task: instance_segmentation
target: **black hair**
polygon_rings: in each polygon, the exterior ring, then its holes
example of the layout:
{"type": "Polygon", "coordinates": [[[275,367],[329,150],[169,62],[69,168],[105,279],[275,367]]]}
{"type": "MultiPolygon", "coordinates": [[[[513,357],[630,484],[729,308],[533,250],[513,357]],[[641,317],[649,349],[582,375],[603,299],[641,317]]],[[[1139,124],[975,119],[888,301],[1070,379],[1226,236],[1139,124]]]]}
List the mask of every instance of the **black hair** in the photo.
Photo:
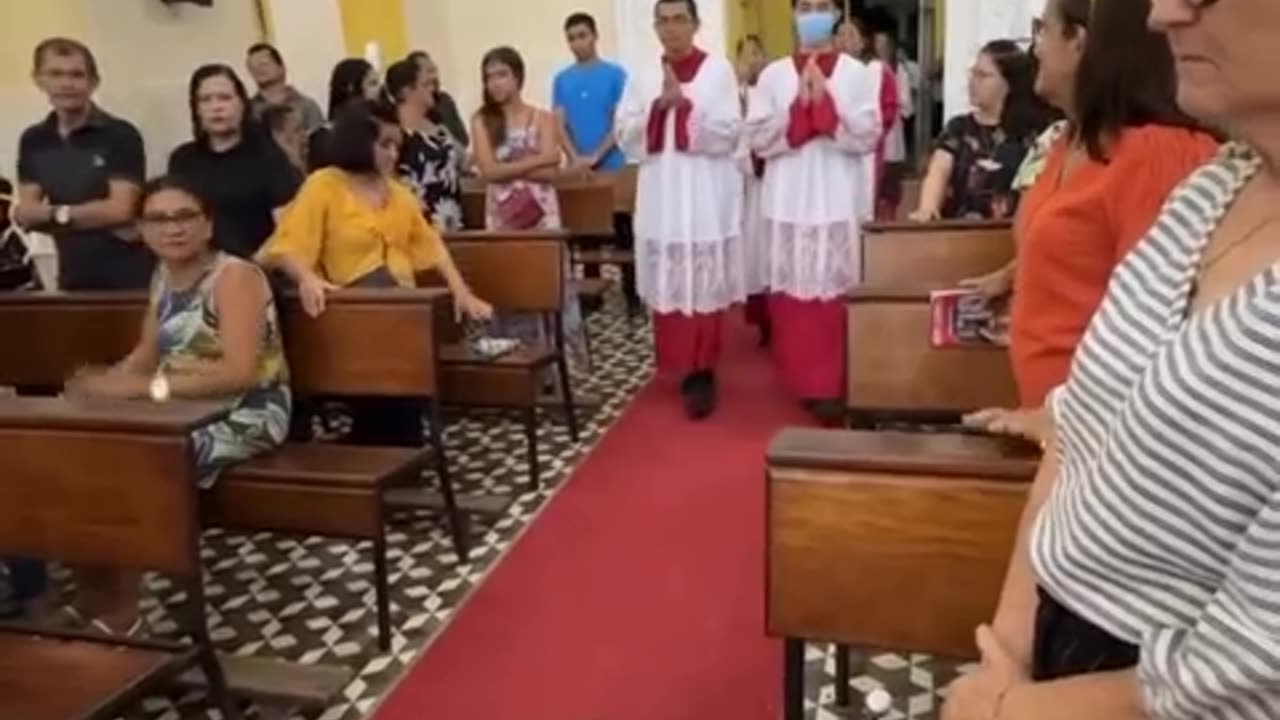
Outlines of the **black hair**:
{"type": "Polygon", "coordinates": [[[190,196],[205,217],[211,217],[211,204],[198,183],[188,177],[177,174],[164,174],[148,180],[142,187],[137,206],[137,213],[139,217],[148,200],[159,193],[167,191],[178,191],[190,196]]]}
{"type": "Polygon", "coordinates": [[[363,87],[365,79],[373,70],[372,65],[366,60],[359,58],[347,58],[338,62],[332,71],[329,86],[329,95],[328,116],[331,121],[335,121],[340,110],[352,100],[363,98],[363,87]]]}
{"type": "Polygon", "coordinates": [[[423,73],[422,67],[414,60],[407,58],[392,64],[387,68],[384,78],[384,95],[387,102],[397,105],[403,101],[405,92],[411,89],[416,85],[423,73]]]}
{"type": "Polygon", "coordinates": [[[291,105],[268,105],[262,110],[260,120],[263,126],[270,131],[277,132],[284,129],[286,123],[289,118],[298,116],[297,112],[291,105]]]}
{"type": "Polygon", "coordinates": [[[201,65],[192,73],[188,88],[188,98],[194,138],[201,143],[207,143],[208,134],[201,125],[198,112],[198,95],[200,87],[206,80],[217,77],[225,78],[230,82],[241,104],[241,121],[240,126],[242,141],[250,139],[254,131],[254,120],[249,97],[246,87],[237,74],[230,66],[219,63],[201,65]]]}
{"type": "Polygon", "coordinates": [[[490,50],[483,56],[481,64],[481,77],[483,89],[483,103],[478,112],[490,141],[491,145],[495,150],[504,143],[507,137],[506,119],[502,105],[492,98],[488,90],[485,80],[486,69],[492,64],[502,64],[510,69],[517,83],[517,87],[523,87],[525,76],[525,67],[524,62],[518,51],[509,46],[502,46],[490,50]]]}
{"type": "Polygon", "coordinates": [[[393,110],[384,103],[372,103],[361,101],[351,103],[339,110],[328,139],[327,156],[328,164],[353,174],[368,174],[376,172],[374,149],[383,125],[399,126],[399,122],[393,110]]]}
{"type": "Polygon", "coordinates": [[[857,15],[849,14],[837,20],[833,28],[833,34],[846,24],[852,26],[859,34],[863,41],[863,51],[859,58],[865,63],[875,59],[874,37],[865,19],[857,15]]]}
{"type": "Polygon", "coordinates": [[[658,7],[665,4],[682,4],[686,5],[693,20],[698,21],[699,19],[698,5],[696,0],[656,0],[654,7],[654,14],[656,15],[658,7]]]}
{"type": "Polygon", "coordinates": [[[989,57],[1006,84],[1008,89],[1001,113],[1000,126],[1009,137],[1022,141],[1028,141],[1036,137],[1055,119],[1056,113],[1034,93],[1036,63],[1030,54],[1022,50],[1015,41],[998,38],[987,43],[980,49],[979,54],[989,57]]]}
{"type": "Polygon", "coordinates": [[[1128,0],[1124,2],[1094,2],[1090,0],[1056,0],[1052,4],[1063,22],[1066,38],[1075,37],[1082,30],[1087,30],[1087,38],[1075,80],[1075,119],[1071,128],[1072,138],[1083,142],[1094,162],[1107,162],[1106,144],[1125,128],[1153,124],[1202,129],[1196,122],[1180,110],[1176,102],[1177,78],[1172,54],[1166,36],[1148,29],[1147,19],[1151,11],[1151,0],[1128,0]]]}
{"type": "Polygon", "coordinates": [[[585,26],[594,35],[598,35],[597,23],[594,18],[590,14],[583,12],[576,12],[568,16],[564,23],[563,29],[566,32],[577,26],[585,26]]]}
{"type": "Polygon", "coordinates": [[[96,58],[87,45],[80,41],[64,37],[52,37],[41,41],[34,49],[32,59],[33,70],[38,71],[42,69],[46,58],[50,54],[60,56],[78,56],[83,60],[90,79],[95,80],[100,79],[99,68],[96,58]]]}
{"type": "Polygon", "coordinates": [[[272,44],[265,42],[261,42],[253,44],[249,47],[246,53],[246,58],[261,52],[266,52],[276,64],[284,68],[285,64],[283,57],[277,48],[272,44]]]}

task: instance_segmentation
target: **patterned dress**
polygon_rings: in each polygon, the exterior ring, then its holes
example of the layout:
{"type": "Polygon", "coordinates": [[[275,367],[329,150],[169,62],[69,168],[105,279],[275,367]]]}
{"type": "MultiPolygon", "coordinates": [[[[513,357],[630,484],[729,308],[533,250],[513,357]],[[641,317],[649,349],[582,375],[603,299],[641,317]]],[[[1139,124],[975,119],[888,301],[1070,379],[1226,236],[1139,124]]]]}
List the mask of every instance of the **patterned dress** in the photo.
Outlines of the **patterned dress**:
{"type": "MultiPolygon", "coordinates": [[[[505,183],[490,183],[486,190],[486,228],[490,230],[504,229],[495,209],[511,193],[522,187],[530,189],[542,210],[543,216],[536,229],[557,230],[562,228],[557,192],[554,186],[546,182],[519,179],[505,183]]],[[[585,367],[587,358],[585,334],[579,301],[571,284],[566,281],[562,317],[569,359],[575,367],[585,367]]],[[[548,342],[547,329],[536,317],[527,314],[503,313],[495,317],[495,329],[501,335],[529,341],[548,342]]],[[[509,128],[505,140],[493,151],[498,162],[507,162],[536,153],[538,149],[537,125],[531,122],[523,128],[509,128]]],[[[572,278],[567,252],[565,257],[564,278],[572,278]]]]}
{"type": "MultiPolygon", "coordinates": [[[[225,418],[195,430],[192,435],[197,471],[201,487],[210,487],[223,469],[280,445],[288,434],[291,403],[287,366],[274,301],[269,298],[261,311],[264,317],[263,330],[260,338],[255,387],[243,394],[221,398],[232,410],[225,418]]],[[[170,287],[163,265],[158,268],[152,283],[150,307],[155,315],[160,371],[170,375],[180,375],[187,367],[219,361],[223,353],[214,293],[218,275],[227,265],[249,263],[224,253],[219,253],[201,278],[190,288],[181,290],[170,287]]]]}
{"type": "Polygon", "coordinates": [[[442,232],[462,230],[463,220],[459,166],[460,148],[444,126],[438,125],[428,134],[406,128],[404,144],[401,149],[397,166],[397,173],[401,180],[414,191],[426,217],[436,229],[442,232]]]}

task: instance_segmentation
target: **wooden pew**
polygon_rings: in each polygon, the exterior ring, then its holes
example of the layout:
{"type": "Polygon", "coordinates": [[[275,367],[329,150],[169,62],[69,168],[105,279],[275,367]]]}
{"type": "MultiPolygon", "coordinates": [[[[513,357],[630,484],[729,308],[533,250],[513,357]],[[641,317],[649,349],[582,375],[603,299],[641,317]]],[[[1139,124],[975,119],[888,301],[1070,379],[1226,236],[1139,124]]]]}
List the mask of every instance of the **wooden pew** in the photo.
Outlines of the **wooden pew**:
{"type": "Polygon", "coordinates": [[[982,275],[999,269],[1014,257],[1014,241],[1010,223],[1006,221],[944,221],[931,223],[890,222],[864,224],[861,251],[862,284],[876,287],[899,286],[946,288],[963,279],[982,275]]]}
{"type": "Polygon", "coordinates": [[[0,555],[18,555],[60,560],[75,565],[137,573],[153,571],[167,575],[182,589],[185,600],[176,620],[191,643],[144,642],[11,627],[0,628],[0,717],[25,720],[69,720],[113,717],[126,704],[190,666],[200,667],[208,680],[211,700],[225,718],[240,718],[208,634],[199,552],[200,530],[190,431],[226,412],[222,408],[204,404],[103,401],[75,402],[57,398],[9,398],[0,398],[0,457],[4,457],[4,478],[0,485],[0,555]]]}
{"type": "Polygon", "coordinates": [[[929,292],[952,287],[960,280],[992,272],[1010,262],[1014,253],[1012,230],[1007,221],[956,221],[935,223],[874,223],[866,225],[862,246],[862,284],[849,293],[846,300],[846,405],[856,427],[872,427],[882,419],[950,423],[960,414],[982,407],[1017,405],[1017,396],[1006,348],[933,348],[930,342],[929,292]]]}
{"type": "MultiPolygon", "coordinates": [[[[580,178],[566,178],[555,183],[560,211],[562,227],[570,244],[572,265],[634,264],[633,251],[618,249],[589,249],[580,247],[581,243],[593,244],[613,238],[615,233],[613,218],[615,212],[631,213],[634,209],[636,171],[633,165],[614,174],[596,173],[580,178]]],[[[464,228],[477,230],[485,229],[485,184],[477,178],[468,178],[463,182],[462,197],[464,228]]],[[[572,281],[579,295],[585,297],[601,297],[609,284],[601,278],[576,278],[572,281]]]]}
{"type": "Polygon", "coordinates": [[[955,348],[936,348],[930,343],[930,290],[907,288],[865,287],[853,290],[846,299],[847,350],[846,355],[846,406],[856,426],[871,426],[881,417],[923,422],[952,422],[956,416],[983,407],[1017,407],[1018,398],[1006,348],[995,346],[955,348]]]}
{"type": "Polygon", "coordinates": [[[977,436],[786,429],[775,436],[767,451],[766,570],[766,619],[768,634],[784,639],[784,718],[792,720],[803,718],[803,654],[806,641],[926,653],[962,659],[974,657],[973,629],[992,617],[1026,497],[1038,463],[1038,451],[1029,444],[1009,439],[977,436]]]}
{"type": "MultiPolygon", "coordinates": [[[[385,519],[389,509],[444,509],[460,559],[466,562],[469,544],[444,453],[439,398],[434,316],[439,306],[450,304],[443,290],[352,290],[334,293],[320,318],[309,318],[292,298],[282,302],[282,322],[293,391],[300,395],[414,396],[426,401],[431,429],[430,448],[362,448],[311,443],[289,444],[269,455],[244,463],[225,473],[203,499],[204,520],[211,526],[369,540],[373,542],[380,648],[389,650],[391,638],[385,519]],[[423,490],[418,481],[421,471],[431,460],[441,485],[441,496],[423,490]],[[370,351],[394,341],[394,351],[370,351]]],[[[0,353],[0,384],[58,387],[80,364],[112,362],[124,356],[135,342],[147,298],[141,293],[18,293],[0,295],[0,338],[27,338],[23,352],[0,353]]]]}
{"type": "MultiPolygon", "coordinates": [[[[525,427],[531,490],[540,486],[540,466],[537,437],[538,408],[545,370],[554,366],[558,374],[563,410],[573,442],[579,439],[578,422],[566,352],[561,312],[564,306],[564,256],[567,236],[562,232],[522,231],[514,232],[465,232],[446,235],[446,242],[458,269],[476,294],[486,299],[500,312],[540,315],[551,337],[552,343],[525,343],[512,352],[492,359],[477,355],[465,341],[444,344],[440,347],[443,402],[458,406],[518,410],[522,415],[525,427]]],[[[432,281],[428,278],[421,279],[423,285],[432,281]]]]}

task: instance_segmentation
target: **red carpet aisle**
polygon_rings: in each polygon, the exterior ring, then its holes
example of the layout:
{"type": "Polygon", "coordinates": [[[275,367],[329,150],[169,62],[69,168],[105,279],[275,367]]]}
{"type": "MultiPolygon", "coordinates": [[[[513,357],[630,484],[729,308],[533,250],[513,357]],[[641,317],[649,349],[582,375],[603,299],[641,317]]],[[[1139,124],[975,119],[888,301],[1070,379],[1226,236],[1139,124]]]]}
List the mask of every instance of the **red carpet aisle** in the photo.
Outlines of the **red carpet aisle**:
{"type": "Polygon", "coordinates": [[[721,408],[711,420],[695,425],[682,418],[678,395],[668,384],[655,381],[645,388],[520,541],[416,666],[410,669],[373,718],[377,720],[671,720],[774,720],[778,711],[780,645],[763,637],[762,547],[763,541],[763,452],[770,435],[782,425],[805,422],[799,410],[777,395],[766,355],[734,317],[721,374],[721,408]]]}

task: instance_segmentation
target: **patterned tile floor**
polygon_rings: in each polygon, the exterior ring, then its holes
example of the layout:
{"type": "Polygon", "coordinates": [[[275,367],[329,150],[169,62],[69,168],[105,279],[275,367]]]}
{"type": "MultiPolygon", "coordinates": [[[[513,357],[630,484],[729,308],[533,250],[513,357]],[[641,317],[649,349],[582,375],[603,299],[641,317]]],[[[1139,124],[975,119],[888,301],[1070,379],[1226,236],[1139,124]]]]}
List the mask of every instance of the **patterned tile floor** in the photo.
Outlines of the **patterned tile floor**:
{"type": "MultiPolygon", "coordinates": [[[[208,532],[204,544],[209,616],[213,638],[224,652],[350,667],[356,675],[335,704],[316,716],[321,720],[357,720],[364,717],[481,580],[567,476],[575,463],[618,415],[651,373],[651,349],[646,323],[627,320],[616,297],[605,309],[590,319],[595,366],[582,387],[604,402],[585,419],[581,443],[572,443],[562,422],[550,421],[542,424],[543,490],[533,493],[524,491],[527,474],[522,429],[516,420],[496,414],[453,415],[446,434],[450,463],[461,492],[513,496],[507,515],[495,521],[473,521],[472,563],[458,566],[441,522],[431,515],[398,519],[388,537],[394,637],[390,654],[377,651],[369,544],[271,535],[208,532]]],[[[932,720],[938,705],[934,683],[953,676],[955,670],[920,655],[873,654],[853,666],[866,672],[853,679],[855,708],[859,693],[885,686],[896,699],[891,719],[932,720]]],[[[834,655],[830,647],[811,646],[807,657],[808,719],[819,720],[859,716],[834,707],[834,655]]],[[[201,693],[149,697],[119,720],[189,720],[220,717],[216,711],[207,710],[201,693]]],[[[164,606],[175,601],[175,590],[162,578],[152,578],[144,606],[152,633],[161,634],[174,629],[164,606]]]]}

